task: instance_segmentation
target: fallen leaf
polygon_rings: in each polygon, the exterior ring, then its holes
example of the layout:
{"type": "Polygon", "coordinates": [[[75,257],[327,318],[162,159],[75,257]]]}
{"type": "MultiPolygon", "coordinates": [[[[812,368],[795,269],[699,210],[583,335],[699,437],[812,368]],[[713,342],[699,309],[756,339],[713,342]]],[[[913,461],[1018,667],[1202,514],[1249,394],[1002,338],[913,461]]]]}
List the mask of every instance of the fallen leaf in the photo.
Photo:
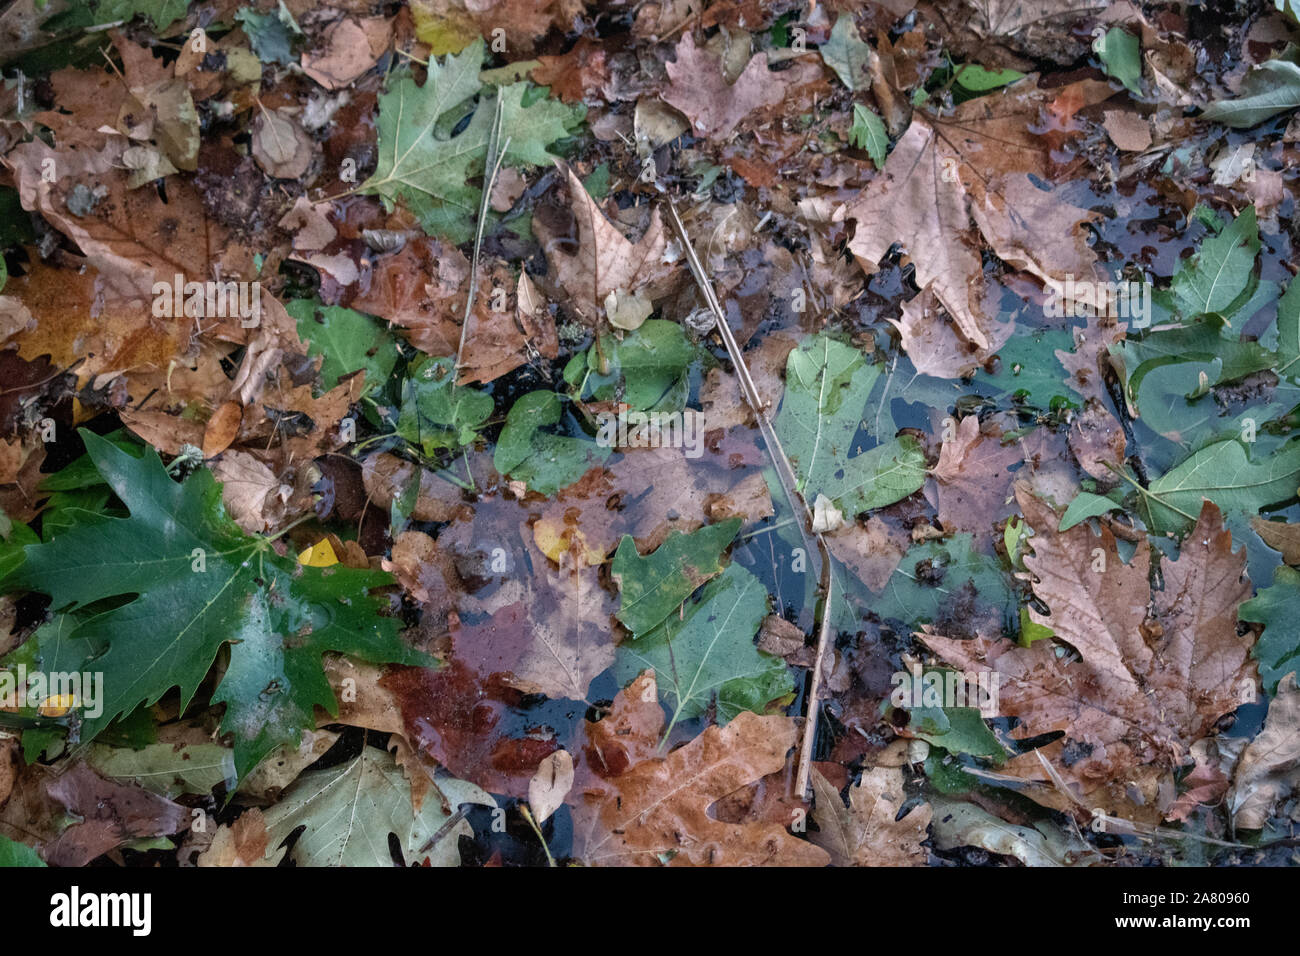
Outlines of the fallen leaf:
{"type": "Polygon", "coordinates": [[[891,767],[877,767],[863,772],[857,784],[849,788],[849,802],[847,808],[842,801],[839,790],[814,768],[812,780],[817,800],[813,815],[819,831],[811,836],[813,842],[829,852],[832,866],[925,866],[928,860],[928,851],[919,844],[926,839],[931,815],[930,805],[922,803],[915,804],[902,819],[896,819],[906,799],[903,789],[904,778],[902,769],[891,767]]]}

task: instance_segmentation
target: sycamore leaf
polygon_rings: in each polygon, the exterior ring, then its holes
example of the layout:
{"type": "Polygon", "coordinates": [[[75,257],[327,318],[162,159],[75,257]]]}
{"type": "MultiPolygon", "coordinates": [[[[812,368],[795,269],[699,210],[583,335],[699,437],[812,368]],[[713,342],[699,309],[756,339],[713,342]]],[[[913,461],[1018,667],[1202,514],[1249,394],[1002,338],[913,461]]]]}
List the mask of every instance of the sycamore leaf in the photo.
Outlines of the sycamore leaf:
{"type": "Polygon", "coordinates": [[[915,492],[924,482],[925,459],[916,441],[910,437],[889,440],[863,453],[850,456],[868,398],[880,373],[880,366],[867,364],[860,351],[823,334],[807,340],[788,355],[785,396],[774,427],[797,475],[800,493],[810,502],[822,493],[847,517],[890,504],[915,492]]]}
{"type": "MultiPolygon", "coordinates": [[[[829,859],[827,852],[788,833],[782,825],[770,822],[728,823],[711,816],[710,808],[725,796],[783,768],[796,739],[796,721],[785,716],[758,716],[746,711],[724,727],[710,726],[698,737],[664,757],[648,758],[618,769],[612,777],[592,777],[582,789],[573,790],[574,856],[591,866],[825,866],[829,859]]],[[[640,689],[653,691],[653,680],[640,689]]]]}
{"type": "MultiPolygon", "coordinates": [[[[1033,592],[1051,613],[1029,610],[1030,619],[1055,631],[1055,640],[1037,640],[1025,648],[1006,639],[959,641],[924,633],[922,640],[941,657],[963,670],[992,670],[1000,674],[999,712],[1021,720],[1012,735],[1020,739],[1060,731],[1065,735],[1036,751],[1084,804],[1150,823],[1160,812],[1152,797],[1194,741],[1204,736],[1256,686],[1256,668],[1249,655],[1254,636],[1237,632],[1237,606],[1250,594],[1244,552],[1234,552],[1218,508],[1206,502],[1194,532],[1185,539],[1178,559],[1162,563],[1163,589],[1151,591],[1152,547],[1143,538],[1129,564],[1121,561],[1114,537],[1104,525],[1098,537],[1083,525],[1059,534],[1059,515],[1021,487],[1017,497],[1034,534],[1023,563],[1034,576],[1033,592]],[[1060,652],[1060,641],[1074,649],[1079,658],[1060,652]]],[[[1010,759],[1002,771],[1027,780],[1044,781],[1046,774],[1035,752],[1010,759]]],[[[1051,784],[1025,792],[1043,804],[1066,810],[1073,801],[1051,784]]]]}
{"type": "Polygon", "coordinates": [[[1194,521],[1203,499],[1209,499],[1226,512],[1255,512],[1269,505],[1280,503],[1294,497],[1300,480],[1300,443],[1290,443],[1262,460],[1252,461],[1244,444],[1233,437],[1203,447],[1151,483],[1140,495],[1138,509],[1150,529],[1157,533],[1185,531],[1194,521]]]}
{"type": "Polygon", "coordinates": [[[812,778],[816,799],[813,815],[819,831],[811,836],[813,842],[829,852],[833,866],[925,866],[928,861],[928,851],[919,844],[928,837],[927,829],[931,818],[931,807],[923,802],[915,805],[900,819],[896,819],[906,800],[902,769],[893,767],[877,767],[863,772],[858,784],[849,788],[849,804],[845,806],[837,789],[814,767],[812,778]]]}
{"type": "Polygon", "coordinates": [[[765,57],[760,54],[751,58],[733,85],[726,82],[720,57],[696,45],[692,31],[687,31],[675,48],[675,60],[664,64],[671,84],[662,94],[663,100],[684,114],[692,123],[692,133],[703,138],[724,138],[756,110],[781,103],[789,76],[768,71],[765,57]]]}
{"type": "Polygon", "coordinates": [[[620,682],[627,682],[646,669],[653,669],[670,714],[669,729],[681,720],[698,716],[715,702],[719,723],[725,723],[743,711],[764,712],[771,703],[792,695],[794,688],[783,659],[759,650],[753,640],[768,609],[766,588],[752,574],[733,562],[722,575],[704,587],[695,600],[689,603],[682,617],[671,616],[651,631],[618,646],[615,667],[620,682]]]}
{"type": "Polygon", "coordinates": [[[131,515],[73,527],[47,543],[27,546],[26,561],[2,582],[5,590],[38,590],[51,595],[54,610],[82,609],[108,598],[136,597],[88,619],[50,641],[39,638],[43,658],[81,657],[85,665],[61,668],[104,672],[103,715],[85,720],[83,736],[91,739],[115,717],[156,701],[173,686],[180,687],[182,707],[188,706],[223,645],[230,644],[230,661],[211,701],[227,704],[221,730],[234,734],[235,769],[241,778],[278,744],[298,741],[302,729],[315,727],[314,706],[333,712],[337,704],[319,663],[325,651],[349,653],[369,661],[424,662],[425,656],[406,647],[398,637],[399,621],[379,615],[380,603],[367,592],[389,582],[388,575],[342,567],[308,568],[276,553],[270,539],[246,536],[224,512],[219,484],[202,468],[181,484],[172,480],[152,448],[136,459],[95,434],[83,431],[84,442],[97,470],[129,509],[131,515]],[[87,647],[98,653],[92,666],[82,653],[87,647]]]}
{"type": "MultiPolygon", "coordinates": [[[[863,270],[873,274],[893,244],[901,241],[916,266],[916,281],[921,290],[932,288],[963,338],[977,349],[990,352],[996,313],[986,302],[982,264],[969,207],[993,217],[1015,213],[1016,197],[1004,195],[1003,177],[1017,186],[1025,173],[1051,182],[1051,141],[1034,133],[1042,108],[1051,111],[1058,120],[1068,120],[1068,112],[1103,100],[1113,93],[1108,84],[1083,81],[1052,92],[1036,89],[1031,78],[996,93],[966,101],[948,118],[917,116],[896,144],[881,173],[846,211],[859,224],[848,247],[863,270]]],[[[1070,242],[1025,250],[1038,275],[1092,278],[1096,255],[1074,239],[1073,223],[1064,221],[1073,208],[1066,206],[1056,212],[1061,223],[1050,228],[1070,242]],[[1061,248],[1069,250],[1067,259],[1057,255],[1061,248]]],[[[1022,215],[1030,223],[1042,218],[1044,203],[1057,202],[1050,194],[1022,215]]],[[[983,232],[988,220],[978,223],[983,232]]]]}
{"type": "Polygon", "coordinates": [[[624,535],[611,565],[612,575],[620,590],[622,602],[617,617],[633,634],[633,638],[643,635],[668,617],[699,587],[722,571],[720,556],[740,528],[741,519],[735,518],[685,534],[676,530],[648,556],[638,555],[632,536],[624,535]]]}
{"type": "MultiPolygon", "coordinates": [[[[414,213],[427,233],[445,236],[458,244],[471,238],[481,190],[468,181],[481,174],[493,122],[493,109],[481,101],[474,110],[473,100],[482,88],[479,72],[485,50],[481,40],[441,62],[431,59],[425,84],[419,87],[409,71],[394,76],[379,100],[377,171],[361,186],[361,191],[381,195],[389,205],[401,203],[414,213]],[[462,131],[454,132],[472,108],[474,114],[462,131]]],[[[500,88],[503,161],[506,165],[541,164],[553,159],[546,146],[567,135],[577,116],[573,109],[545,98],[525,105],[525,83],[500,88]]]]}
{"type": "Polygon", "coordinates": [[[395,865],[390,850],[390,834],[396,835],[405,865],[460,866],[459,836],[473,836],[472,827],[462,819],[440,834],[459,807],[468,804],[496,807],[496,802],[489,794],[470,783],[446,776],[434,780],[441,797],[435,794],[425,799],[418,814],[412,808],[410,783],[389,753],[367,745],[358,756],[345,764],[305,773],[276,805],[265,811],[268,857],[299,827],[306,827],[289,852],[298,866],[390,867],[395,865]]]}
{"type": "Polygon", "coordinates": [[[621,297],[634,296],[651,303],[670,290],[678,267],[668,257],[668,239],[657,207],[652,213],[645,231],[634,244],[607,218],[571,168],[564,167],[568,196],[577,225],[576,250],[572,249],[575,237],[550,226],[541,218],[534,220],[534,226],[557,281],[570,298],[568,306],[585,323],[594,327],[602,317],[608,318],[609,305],[618,306],[621,297]]]}

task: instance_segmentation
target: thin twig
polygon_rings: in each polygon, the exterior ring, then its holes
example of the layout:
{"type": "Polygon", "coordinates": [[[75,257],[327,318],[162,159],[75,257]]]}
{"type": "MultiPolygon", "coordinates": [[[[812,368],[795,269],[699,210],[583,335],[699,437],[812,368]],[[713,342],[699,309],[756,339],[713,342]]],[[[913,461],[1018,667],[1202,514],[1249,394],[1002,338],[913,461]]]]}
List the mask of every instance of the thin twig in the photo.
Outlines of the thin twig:
{"type": "Polygon", "coordinates": [[[495,98],[494,115],[485,157],[484,178],[471,266],[470,283],[457,353],[455,367],[457,379],[462,367],[462,357],[467,332],[477,289],[481,245],[490,202],[490,196],[509,142],[508,136],[504,144],[500,142],[503,114],[502,96],[498,93],[495,98]]]}
{"type": "Polygon", "coordinates": [[[770,408],[759,393],[712,286],[672,201],[667,199],[667,208],[670,222],[678,234],[693,276],[711,311],[741,385],[741,390],[754,413],[779,482],[793,512],[802,512],[804,521],[794,521],[809,555],[816,554],[817,572],[823,596],[819,618],[816,656],[809,684],[805,721],[795,782],[796,794],[801,798],[809,792],[812,750],[815,742],[824,657],[830,640],[833,581],[829,551],[821,534],[812,530],[812,512],[798,490],[794,470],[780,443],[773,425],[770,408]]]}

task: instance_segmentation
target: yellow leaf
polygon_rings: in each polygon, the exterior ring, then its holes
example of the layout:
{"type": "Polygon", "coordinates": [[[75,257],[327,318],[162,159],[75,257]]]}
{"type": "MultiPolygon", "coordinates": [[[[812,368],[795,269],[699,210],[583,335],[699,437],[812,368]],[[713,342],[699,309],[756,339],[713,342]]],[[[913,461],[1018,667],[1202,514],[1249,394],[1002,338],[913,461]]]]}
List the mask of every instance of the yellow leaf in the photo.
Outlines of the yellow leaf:
{"type": "Polygon", "coordinates": [[[429,45],[431,56],[443,56],[450,53],[459,53],[481,35],[478,26],[466,12],[452,8],[437,9],[443,5],[430,0],[413,0],[410,7],[414,19],[416,36],[419,41],[429,45]]]}
{"type": "Polygon", "coordinates": [[[606,557],[605,552],[591,546],[582,531],[576,528],[565,526],[547,518],[542,518],[535,523],[533,529],[535,543],[546,556],[559,564],[562,555],[571,552],[582,557],[586,567],[593,567],[603,562],[606,557]]]}
{"type": "Polygon", "coordinates": [[[315,545],[301,552],[298,556],[299,564],[310,567],[327,567],[340,563],[333,548],[328,539],[323,539],[315,545]]]}

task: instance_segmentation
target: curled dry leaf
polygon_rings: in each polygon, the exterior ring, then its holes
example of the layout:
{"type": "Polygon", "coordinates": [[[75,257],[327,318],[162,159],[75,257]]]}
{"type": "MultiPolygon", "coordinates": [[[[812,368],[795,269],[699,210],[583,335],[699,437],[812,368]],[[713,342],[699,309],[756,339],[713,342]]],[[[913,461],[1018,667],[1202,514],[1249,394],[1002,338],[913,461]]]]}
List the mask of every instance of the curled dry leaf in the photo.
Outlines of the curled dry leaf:
{"type": "Polygon", "coordinates": [[[1300,696],[1294,672],[1285,676],[1279,684],[1277,694],[1270,702],[1264,727],[1257,737],[1249,743],[1238,762],[1229,799],[1229,806],[1235,827],[1246,830],[1262,830],[1278,804],[1292,793],[1300,782],[1300,696]]]}

